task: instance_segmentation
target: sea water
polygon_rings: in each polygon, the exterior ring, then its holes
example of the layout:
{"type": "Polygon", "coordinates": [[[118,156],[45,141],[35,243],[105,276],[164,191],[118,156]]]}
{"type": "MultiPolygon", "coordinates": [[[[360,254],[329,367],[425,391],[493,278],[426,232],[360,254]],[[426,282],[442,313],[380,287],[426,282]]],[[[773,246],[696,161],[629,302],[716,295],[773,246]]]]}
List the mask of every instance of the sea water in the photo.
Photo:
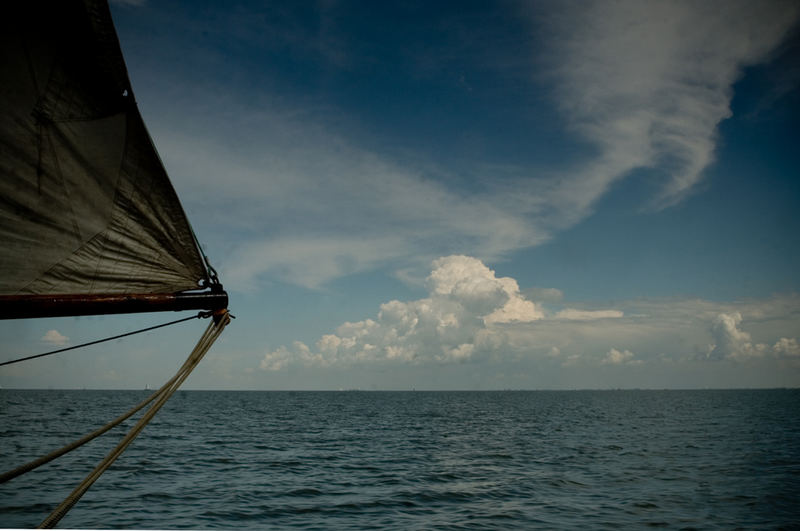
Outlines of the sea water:
{"type": "MultiPolygon", "coordinates": [[[[788,528],[800,526],[800,390],[705,390],[699,391],[313,392],[223,392],[179,391],[125,453],[59,524],[64,527],[113,528],[493,529],[637,528],[655,526],[679,529],[788,528]]],[[[62,445],[118,416],[147,395],[144,391],[44,391],[0,390],[0,467],[5,471],[62,445]]],[[[37,526],[122,436],[121,427],[86,446],[39,469],[0,485],[0,527],[37,526]]]]}

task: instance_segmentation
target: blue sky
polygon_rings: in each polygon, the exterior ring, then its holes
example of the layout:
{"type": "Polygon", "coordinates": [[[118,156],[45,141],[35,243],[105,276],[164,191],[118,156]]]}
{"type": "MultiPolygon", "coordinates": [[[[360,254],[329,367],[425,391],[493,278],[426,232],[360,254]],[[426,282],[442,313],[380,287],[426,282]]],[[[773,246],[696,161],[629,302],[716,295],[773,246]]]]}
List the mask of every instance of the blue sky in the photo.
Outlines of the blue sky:
{"type": "MultiPolygon", "coordinates": [[[[667,387],[762,387],[800,385],[800,277],[797,273],[800,193],[796,141],[800,106],[800,8],[796,2],[476,2],[430,3],[160,2],[118,1],[111,8],[139,106],[198,236],[230,293],[235,321],[186,385],[190,388],[303,389],[449,389],[667,387]]],[[[0,386],[137,388],[162,382],[176,369],[204,325],[199,323],[0,371],[0,386]]],[[[157,315],[43,320],[1,324],[8,358],[173,319],[157,315]]]]}

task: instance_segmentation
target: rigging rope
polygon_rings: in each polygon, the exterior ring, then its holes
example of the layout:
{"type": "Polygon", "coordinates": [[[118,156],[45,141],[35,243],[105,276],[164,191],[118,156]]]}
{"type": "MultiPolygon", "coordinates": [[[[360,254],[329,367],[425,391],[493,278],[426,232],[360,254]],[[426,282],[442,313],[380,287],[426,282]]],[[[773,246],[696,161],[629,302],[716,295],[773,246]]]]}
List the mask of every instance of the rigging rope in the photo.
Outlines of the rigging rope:
{"type": "Polygon", "coordinates": [[[41,528],[53,528],[78,501],[91,486],[125,450],[178,388],[197,365],[229,322],[231,317],[227,310],[215,314],[213,320],[178,372],[155,393],[152,398],[157,397],[156,401],[112,451],[101,462],[39,526],[41,528]]]}
{"type": "Polygon", "coordinates": [[[0,363],[0,367],[20,362],[64,352],[71,350],[89,346],[121,338],[136,334],[145,332],[172,325],[198,318],[205,318],[211,316],[211,312],[199,312],[197,315],[169,322],[138,330],[102,339],[89,342],[44,353],[16,359],[0,363]]]}
{"type": "Polygon", "coordinates": [[[67,445],[33,461],[32,461],[0,475],[0,483],[3,483],[30,471],[55,459],[87,443],[110,430],[136,413],[156,398],[160,394],[160,390],[154,393],[127,412],[104,426],[67,445]]]}

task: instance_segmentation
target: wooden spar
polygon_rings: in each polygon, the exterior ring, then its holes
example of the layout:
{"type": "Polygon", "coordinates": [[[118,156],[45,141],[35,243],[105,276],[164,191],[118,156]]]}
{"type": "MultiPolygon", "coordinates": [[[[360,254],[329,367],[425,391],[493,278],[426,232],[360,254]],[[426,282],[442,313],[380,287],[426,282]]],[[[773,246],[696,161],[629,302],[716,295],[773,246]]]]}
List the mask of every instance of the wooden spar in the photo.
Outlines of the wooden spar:
{"type": "Polygon", "coordinates": [[[24,295],[0,296],[0,319],[34,318],[151,312],[193,310],[217,310],[226,309],[228,305],[228,294],[221,290],[200,292],[183,292],[168,294],[104,294],[82,295],[24,295]]]}

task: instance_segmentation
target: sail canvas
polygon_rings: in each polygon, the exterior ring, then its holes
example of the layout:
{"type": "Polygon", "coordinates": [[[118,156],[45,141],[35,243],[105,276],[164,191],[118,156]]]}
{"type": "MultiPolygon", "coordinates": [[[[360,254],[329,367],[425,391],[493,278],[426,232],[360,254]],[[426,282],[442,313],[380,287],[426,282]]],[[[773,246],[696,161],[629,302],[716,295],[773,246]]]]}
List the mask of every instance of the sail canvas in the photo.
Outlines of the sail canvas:
{"type": "Polygon", "coordinates": [[[187,219],[139,113],[106,2],[71,0],[47,2],[28,2],[6,9],[0,25],[0,262],[0,295],[41,294],[171,293],[200,288],[210,277],[187,219]]]}

